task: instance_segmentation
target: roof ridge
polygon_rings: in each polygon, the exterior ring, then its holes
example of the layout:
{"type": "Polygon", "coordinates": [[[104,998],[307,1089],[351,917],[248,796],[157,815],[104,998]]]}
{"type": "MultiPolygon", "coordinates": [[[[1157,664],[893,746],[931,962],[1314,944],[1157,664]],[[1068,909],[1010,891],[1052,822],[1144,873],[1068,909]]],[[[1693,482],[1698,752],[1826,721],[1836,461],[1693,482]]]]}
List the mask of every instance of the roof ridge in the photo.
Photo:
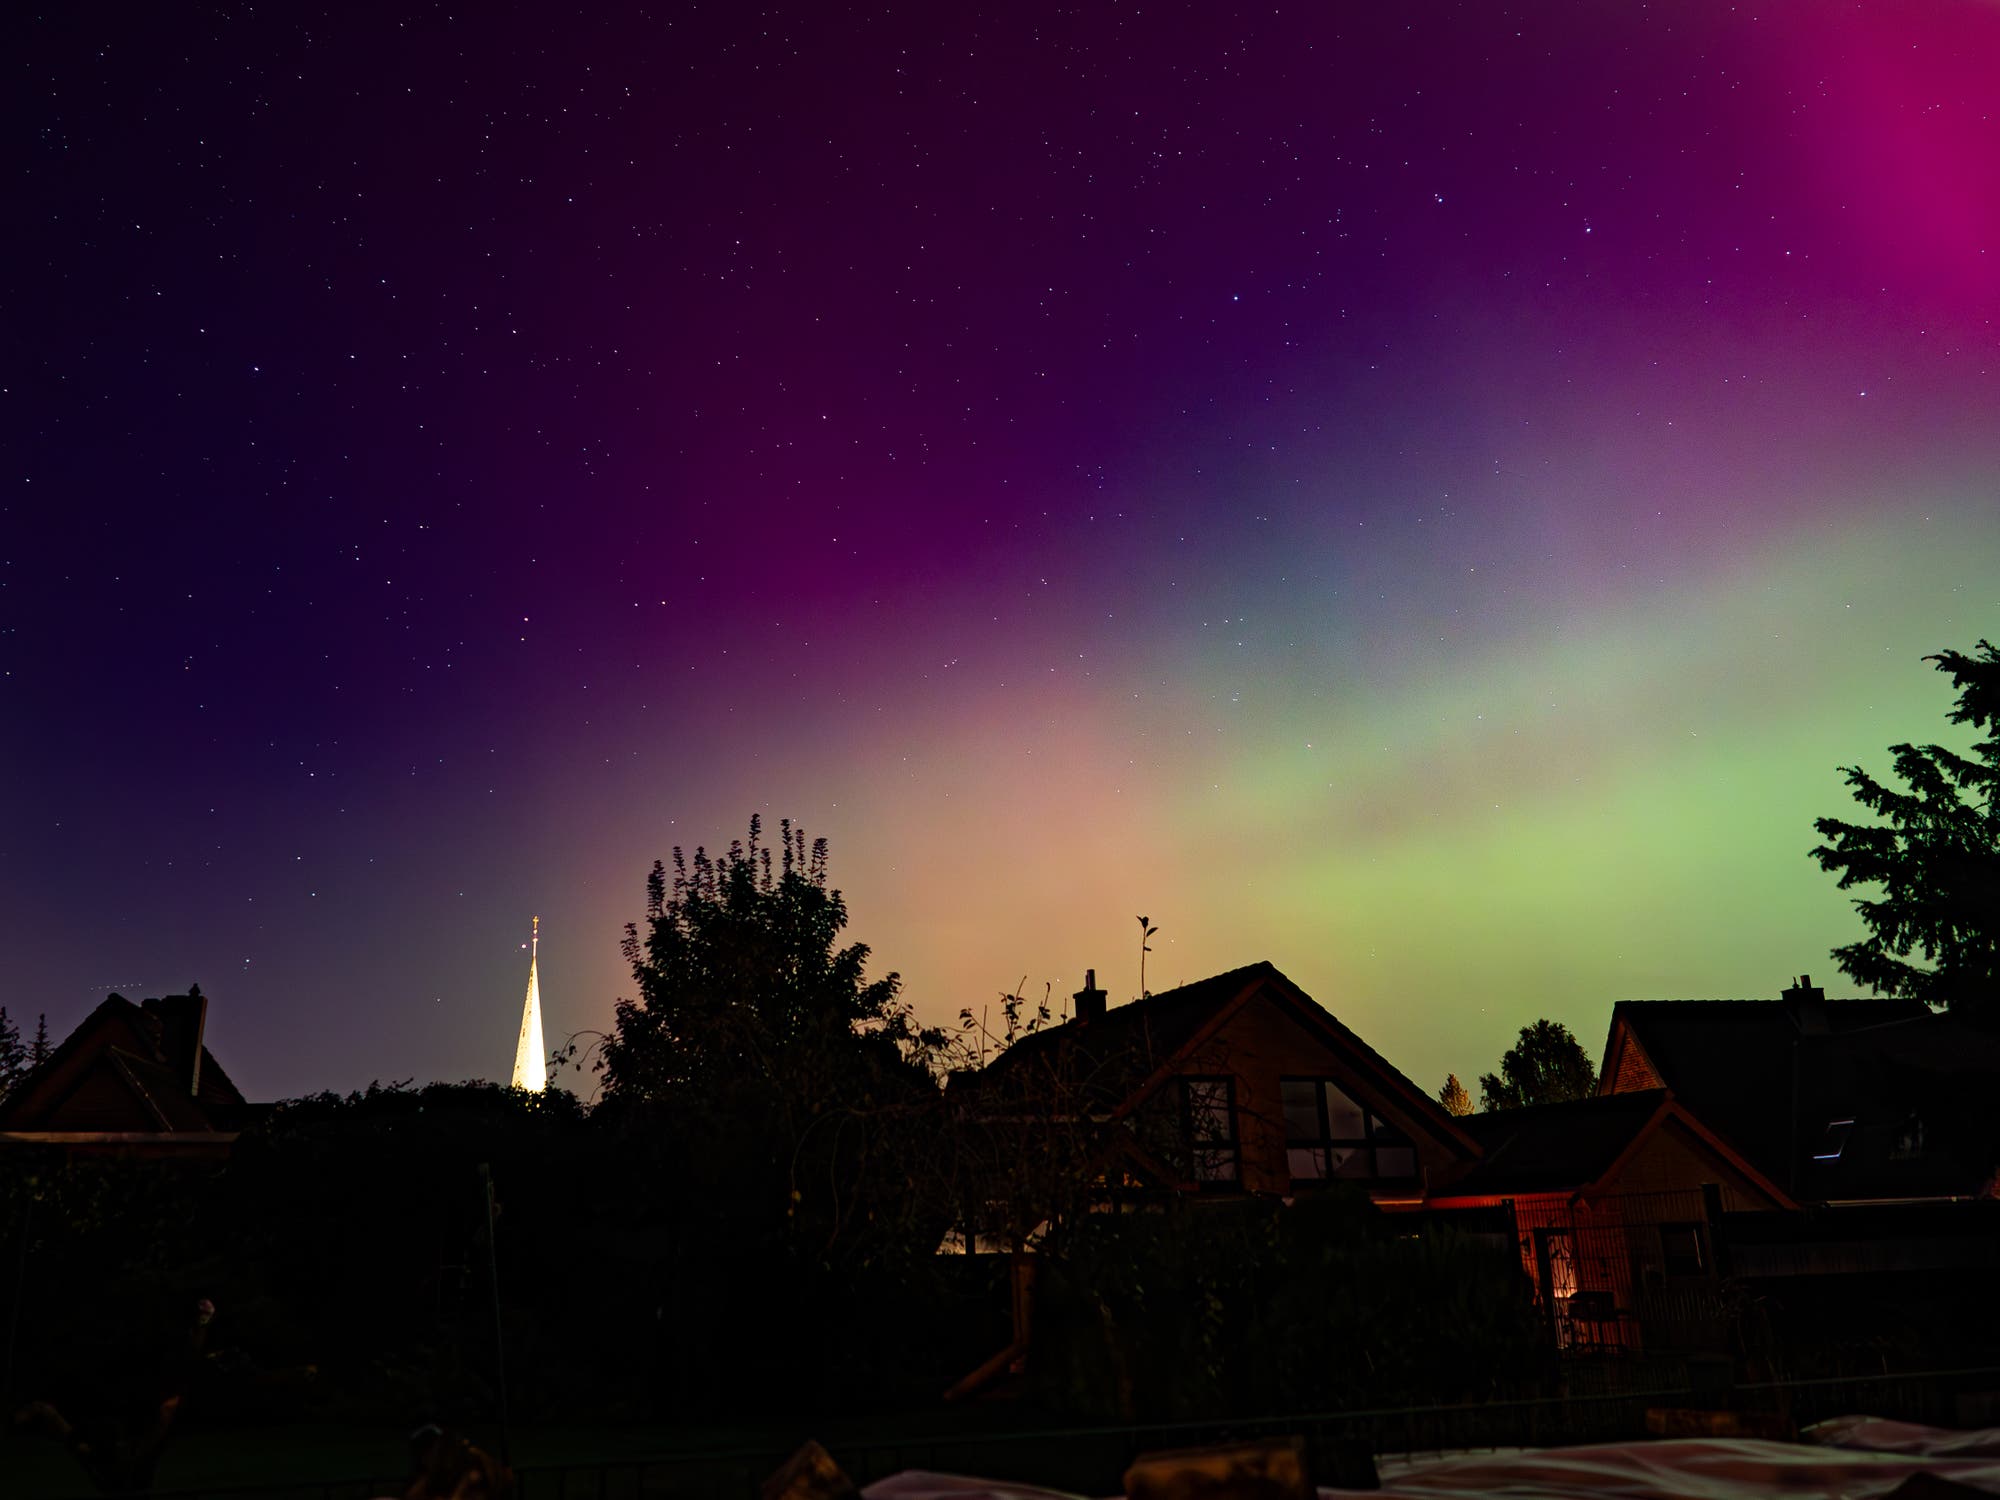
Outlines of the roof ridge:
{"type": "MultiPolygon", "coordinates": [[[[1211,984],[1259,969],[1270,969],[1275,971],[1275,965],[1270,959],[1261,959],[1198,979],[1184,982],[1166,990],[1151,992],[1125,1004],[1130,1005],[1169,997],[1181,991],[1198,986],[1211,984]]],[[[1107,1011],[1120,1007],[1107,1007],[1107,1011]]]]}
{"type": "Polygon", "coordinates": [[[1189,992],[1238,988],[1259,974],[1282,974],[1268,958],[1128,1000],[1121,1004],[1108,1004],[1104,1014],[1087,1022],[1073,1014],[1020,1030],[1009,1039],[979,1071],[984,1072],[1010,1058],[1028,1056],[1044,1048],[1092,1038],[1103,1038],[1121,1030],[1149,1027],[1161,1016],[1171,1018],[1173,1005],[1183,1000],[1189,992]]]}
{"type": "Polygon", "coordinates": [[[1505,1117],[1515,1119],[1531,1114],[1583,1107],[1609,1108],[1605,1101],[1620,1101],[1626,1107],[1636,1107],[1636,1100],[1651,1099],[1656,1105],[1661,1099],[1673,1097],[1673,1090],[1663,1085],[1652,1089],[1624,1090],[1606,1094],[1591,1094],[1568,1100],[1551,1101],[1499,1110],[1479,1110],[1462,1118],[1475,1120],[1505,1117]]]}
{"type": "MultiPolygon", "coordinates": [[[[1680,1006],[1711,1005],[1754,1005],[1781,1006],[1785,1002],[1778,997],[1650,997],[1619,999],[1613,1005],[1657,1005],[1680,1006]]],[[[1921,1005],[1925,1002],[1902,997],[1857,996],[1826,997],[1822,1003],[1831,1005],[1840,1004],[1921,1005]]]]}

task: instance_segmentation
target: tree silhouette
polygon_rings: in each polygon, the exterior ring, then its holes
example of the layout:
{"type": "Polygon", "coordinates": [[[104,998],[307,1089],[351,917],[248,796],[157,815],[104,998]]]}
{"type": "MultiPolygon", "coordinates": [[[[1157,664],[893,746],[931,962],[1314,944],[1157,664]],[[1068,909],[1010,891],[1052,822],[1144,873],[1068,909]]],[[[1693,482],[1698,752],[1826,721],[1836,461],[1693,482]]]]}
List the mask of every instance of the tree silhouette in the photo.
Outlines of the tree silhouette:
{"type": "Polygon", "coordinates": [[[1479,1080],[1483,1110],[1509,1109],[1588,1098],[1595,1088],[1596,1074],[1590,1058],[1565,1025],[1542,1019],[1520,1030],[1518,1043],[1502,1056],[1499,1074],[1483,1074],[1479,1080]]]}
{"type": "Polygon", "coordinates": [[[645,930],[628,923],[622,949],[638,988],[637,998],[617,1001],[613,1031],[602,1044],[606,1095],[659,1095],[727,1077],[768,1072],[790,1053],[830,1044],[918,1056],[942,1043],[942,1033],[916,1027],[908,1007],[899,1002],[900,977],[893,973],[869,982],[862,975],[871,950],[864,944],[838,945],[848,914],[841,892],[828,885],[826,840],[807,845],[805,832],[783,821],[776,869],[770,847],[761,845],[761,819],[752,816],[747,844],[735,841],[719,860],[698,847],[690,861],[677,846],[671,888],[663,864],[656,862],[648,879],[645,930]]]}
{"type": "Polygon", "coordinates": [[[30,1049],[29,1064],[30,1068],[37,1068],[48,1059],[54,1048],[48,1036],[46,1021],[46,1013],[41,1013],[38,1017],[36,1032],[30,1049]]]}
{"type": "Polygon", "coordinates": [[[30,1062],[28,1050],[20,1035],[19,1029],[4,1007],[0,1007],[0,1099],[5,1098],[29,1069],[30,1062]]]}
{"type": "Polygon", "coordinates": [[[1948,719],[1983,733],[1970,758],[1938,745],[1894,744],[1894,774],[1908,790],[1887,787],[1856,765],[1842,768],[1853,797],[1882,822],[1860,825],[1831,818],[1816,819],[1815,828],[1828,841],[1810,851],[1823,870],[1839,872],[1839,889],[1879,885],[1882,895],[1853,901],[1871,935],[1831,952],[1848,977],[1880,993],[1908,997],[1986,1018],[2000,1011],[2000,652],[1982,638],[1970,654],[1949,650],[1927,659],[1952,679],[1958,700],[1948,719]]]}
{"type": "Polygon", "coordinates": [[[929,1170],[921,1158],[941,1105],[931,1066],[948,1044],[942,1029],[920,1027],[899,995],[899,976],[865,979],[866,945],[839,943],[848,909],[827,876],[827,847],[784,820],[775,858],[753,816],[747,842],[734,842],[721,859],[674,850],[672,882],[659,862],[648,877],[645,925],[628,924],[622,948],[639,992],[616,1002],[614,1026],[600,1046],[605,1102],[614,1116],[650,1120],[686,1154],[693,1198],[712,1182],[711,1204],[730,1196],[741,1206],[741,1233],[778,1232],[806,1247],[820,1263],[933,1250],[943,1226],[927,1227],[937,1204],[915,1188],[929,1170]]]}
{"type": "Polygon", "coordinates": [[[1454,1073],[1449,1073],[1445,1082],[1439,1089],[1437,1097],[1447,1113],[1455,1117],[1462,1117],[1473,1113],[1472,1102],[1467,1090],[1454,1073]]]}

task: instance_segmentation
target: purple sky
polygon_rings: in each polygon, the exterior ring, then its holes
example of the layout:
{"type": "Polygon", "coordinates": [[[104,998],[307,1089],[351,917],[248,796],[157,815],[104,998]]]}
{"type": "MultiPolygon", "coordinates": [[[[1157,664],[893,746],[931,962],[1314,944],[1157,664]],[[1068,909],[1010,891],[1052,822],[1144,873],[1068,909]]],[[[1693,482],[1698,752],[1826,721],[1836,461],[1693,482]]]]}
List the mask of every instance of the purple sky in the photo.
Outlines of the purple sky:
{"type": "Polygon", "coordinates": [[[11,19],[0,611],[0,851],[11,1010],[66,1028],[107,992],[209,991],[216,1054],[257,1097],[399,1077],[505,1076],[536,912],[551,1036],[603,1024],[623,983],[615,945],[653,857],[789,814],[827,836],[861,936],[931,1018],[1098,968],[1117,1001],[1136,990],[1135,912],[1158,923],[1153,986],[1269,957],[1420,1081],[1490,1068],[1518,1025],[1551,1014],[1597,1045],[1617,997],[1772,992],[1853,934],[1847,903],[1805,857],[1813,814],[1844,809],[1836,766],[1941,733],[1945,699],[1919,656],[1994,632],[1999,615],[2000,6],[1424,5],[802,8],[73,8],[11,19]]]}

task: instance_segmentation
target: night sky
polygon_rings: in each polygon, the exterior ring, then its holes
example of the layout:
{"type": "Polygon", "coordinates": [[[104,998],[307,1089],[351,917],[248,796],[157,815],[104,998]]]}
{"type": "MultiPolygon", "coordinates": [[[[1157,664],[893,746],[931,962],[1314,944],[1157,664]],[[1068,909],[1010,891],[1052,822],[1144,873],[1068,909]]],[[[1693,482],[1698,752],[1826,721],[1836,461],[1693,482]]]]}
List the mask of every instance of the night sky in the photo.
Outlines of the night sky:
{"type": "Polygon", "coordinates": [[[406,1078],[507,1076],[536,912],[550,1040],[607,1022],[651,860],[789,814],[826,837],[860,937],[930,1019],[1097,970],[1116,1002],[1137,992],[1138,912],[1157,924],[1152,988],[1268,957],[1425,1086],[1492,1068],[1518,1026],[1551,1015],[1598,1052],[1616,998],[1772,994],[1800,970],[1846,992],[1825,954],[1859,930],[1846,898],[1808,859],[1814,815],[1852,812],[1836,767],[1945,732],[1950,686],[1920,660],[2000,627],[2000,5],[1577,4],[847,6],[56,7],[3,22],[7,158],[0,543],[0,1002],[64,1032],[106,993],[209,992],[211,1048],[252,1098],[406,1078]]]}

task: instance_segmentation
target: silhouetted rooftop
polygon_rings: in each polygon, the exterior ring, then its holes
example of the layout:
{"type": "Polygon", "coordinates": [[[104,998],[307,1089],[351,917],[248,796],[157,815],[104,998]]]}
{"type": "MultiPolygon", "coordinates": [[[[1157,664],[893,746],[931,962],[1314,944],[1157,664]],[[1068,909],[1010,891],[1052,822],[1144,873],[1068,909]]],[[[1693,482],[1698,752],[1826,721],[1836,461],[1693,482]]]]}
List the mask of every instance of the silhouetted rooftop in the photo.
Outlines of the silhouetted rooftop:
{"type": "Polygon", "coordinates": [[[1519,1109],[1478,1113],[1460,1118],[1457,1123],[1480,1147],[1485,1156],[1471,1171],[1450,1188],[1447,1196],[1477,1196],[1573,1190],[1597,1182],[1634,1141],[1668,1097],[1662,1089],[1590,1097],[1582,1100],[1519,1109]]]}
{"type": "Polygon", "coordinates": [[[955,1089],[1005,1088],[1010,1080],[1038,1064],[1063,1071],[1072,1082],[1086,1082],[1098,1106],[1108,1109],[1122,1104],[1155,1070],[1187,1045],[1220,1010],[1252,986],[1270,984],[1269,994],[1303,1023],[1334,1042],[1361,1075],[1370,1079],[1385,1098],[1400,1098],[1406,1107],[1428,1121],[1438,1138],[1462,1154],[1468,1147],[1440,1105],[1266,959],[1114,1007],[1089,1020],[1074,1018],[1019,1038],[980,1072],[953,1079],[955,1089]]]}
{"type": "MultiPolygon", "coordinates": [[[[1718,1000],[1621,1001],[1614,1007],[1613,1030],[1624,1020],[1660,1079],[1686,1109],[1782,1186],[1789,1180],[1793,1139],[1793,1046],[1803,1035],[1795,1009],[1782,1000],[1718,1000]]],[[[1893,999],[1834,999],[1821,1002],[1827,1036],[1841,1036],[1928,1015],[1921,1001],[1893,999]]]]}
{"type": "Polygon", "coordinates": [[[23,1076],[0,1104],[0,1130],[127,1129],[172,1132],[204,1132],[239,1129],[250,1110],[240,1093],[202,1041],[205,1001],[197,994],[150,998],[136,1004],[114,993],[95,1008],[41,1063],[23,1076]],[[93,1073],[116,1082],[109,1096],[89,1093],[93,1073]]]}
{"type": "Polygon", "coordinates": [[[1225,1004],[1258,978],[1284,978],[1270,961],[1261,961],[1107,1009],[1102,1016],[1086,1021],[1072,1018],[1018,1038],[987,1066],[987,1074],[1022,1066],[1059,1048],[1078,1046],[1104,1058],[1121,1051],[1159,1061],[1175,1052],[1196,1033],[1218,1005],[1225,1004]]]}

